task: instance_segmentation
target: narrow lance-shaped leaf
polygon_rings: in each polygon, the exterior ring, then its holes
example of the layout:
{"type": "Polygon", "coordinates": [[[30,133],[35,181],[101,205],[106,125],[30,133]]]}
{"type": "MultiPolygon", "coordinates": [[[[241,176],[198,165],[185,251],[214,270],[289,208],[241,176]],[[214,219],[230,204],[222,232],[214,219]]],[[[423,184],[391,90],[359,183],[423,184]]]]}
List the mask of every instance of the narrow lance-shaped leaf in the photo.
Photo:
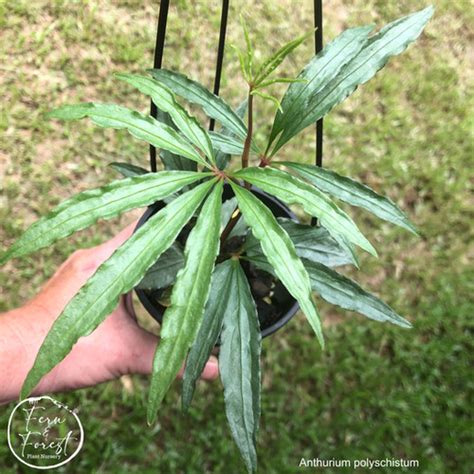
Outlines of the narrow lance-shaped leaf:
{"type": "MultiPolygon", "coordinates": [[[[298,256],[313,261],[318,262],[331,267],[355,263],[351,255],[338,244],[330,235],[326,228],[300,224],[288,219],[278,218],[278,221],[282,228],[287,232],[295,247],[298,256]]],[[[247,238],[244,247],[245,255],[251,257],[263,255],[259,241],[251,234],[247,238]]]]}
{"type": "Polygon", "coordinates": [[[178,129],[187,139],[201,150],[209,159],[211,163],[215,163],[215,154],[208,134],[194,117],[190,116],[188,113],[176,100],[173,93],[165,86],[152,78],[140,75],[120,73],[115,76],[135,87],[141,92],[151,97],[157,108],[166,113],[168,113],[178,129]]]}
{"type": "Polygon", "coordinates": [[[255,87],[263,87],[265,86],[261,83],[272,74],[284,60],[287,56],[293,52],[301,43],[305,41],[312,32],[304,35],[289,42],[283,46],[275,53],[271,56],[262,64],[258,70],[255,75],[255,87]]]}
{"type": "Polygon", "coordinates": [[[222,180],[214,188],[200,212],[195,226],[188,237],[185,248],[185,265],[178,274],[171,296],[171,304],[166,311],[163,318],[163,326],[160,334],[161,340],[155,353],[148,403],[147,416],[149,424],[155,420],[157,409],[184,362],[187,353],[195,339],[200,326],[205,305],[209,291],[212,272],[219,245],[222,180]]]}
{"type": "Polygon", "coordinates": [[[281,162],[280,164],[288,167],[294,170],[299,174],[324,192],[334,196],[339,199],[352,205],[363,208],[371,212],[380,218],[398,225],[416,234],[416,230],[407,217],[395,203],[388,198],[380,195],[367,186],[348,177],[342,176],[330,170],[315,166],[291,162],[281,162]]]}
{"type": "Polygon", "coordinates": [[[212,276],[210,292],[199,331],[186,360],[186,365],[183,378],[182,395],[182,402],[183,410],[187,410],[191,404],[196,384],[206,364],[217,341],[222,328],[223,318],[227,311],[235,310],[235,305],[230,303],[235,291],[233,284],[233,265],[231,260],[227,260],[217,265],[216,265],[212,276]]]}
{"type": "Polygon", "coordinates": [[[378,298],[361,288],[357,283],[327,267],[316,262],[311,262],[303,260],[305,266],[310,276],[312,288],[321,295],[323,299],[330,303],[341,307],[345,309],[355,311],[375,320],[383,322],[389,322],[400,326],[409,328],[411,325],[408,321],[400,316],[391,308],[385,303],[378,298]]]}
{"type": "Polygon", "coordinates": [[[293,121],[297,120],[311,96],[318,92],[326,84],[335,77],[342,67],[354,57],[367,41],[368,35],[373,28],[371,25],[347,30],[326,46],[323,51],[313,58],[305,67],[297,77],[304,81],[291,84],[288,88],[281,102],[283,112],[277,112],[270,136],[268,148],[282,130],[291,127],[293,121]]]}
{"type": "Polygon", "coordinates": [[[164,69],[154,69],[149,71],[155,79],[161,82],[171,89],[174,93],[182,97],[190,102],[201,106],[206,114],[217,121],[243,139],[245,139],[247,132],[247,128],[241,119],[223,99],[215,95],[199,83],[190,79],[184,75],[164,69]]]}
{"type": "Polygon", "coordinates": [[[212,142],[214,148],[222,153],[230,155],[240,155],[243,153],[244,145],[242,141],[233,137],[216,132],[209,132],[210,138],[212,142]]]}
{"type": "MultiPolygon", "coordinates": [[[[382,322],[387,322],[404,327],[410,328],[411,324],[399,315],[385,303],[359,286],[356,282],[342,275],[322,264],[315,261],[313,262],[303,258],[303,263],[310,277],[312,289],[318,293],[325,301],[345,309],[357,312],[371,319],[382,322]]],[[[267,272],[275,275],[275,271],[262,253],[246,257],[244,258],[261,269],[267,272]]]]}
{"type": "MultiPolygon", "coordinates": [[[[168,150],[161,148],[159,151],[159,157],[163,164],[165,169],[170,170],[174,170],[197,171],[197,163],[193,161],[179,155],[168,150]]],[[[172,120],[169,114],[162,111],[159,108],[157,111],[157,120],[161,123],[168,126],[177,131],[177,128],[175,124],[172,120]]]]}
{"type": "Polygon", "coordinates": [[[96,124],[103,127],[128,130],[132,135],[139,139],[147,142],[156,147],[165,149],[194,161],[204,166],[209,166],[206,162],[193,147],[190,143],[172,128],[158,121],[151,116],[147,116],[122,106],[111,104],[83,103],[85,104],[67,105],[54,110],[48,114],[49,117],[64,120],[76,120],[88,117],[96,124]]]}
{"type": "Polygon", "coordinates": [[[286,232],[279,224],[269,209],[247,190],[230,181],[233,190],[238,200],[239,207],[254,236],[260,241],[263,252],[274,269],[277,276],[292,296],[296,299],[316,334],[321,345],[324,346],[321,324],[311,293],[311,287],[308,274],[296,252],[294,245],[286,232]]]}
{"type": "Polygon", "coordinates": [[[67,305],[48,333],[39,351],[33,366],[29,372],[22,388],[21,397],[25,398],[35,387],[42,377],[46,374],[66,356],[80,337],[87,336],[110,314],[117,305],[119,296],[131,290],[140,280],[145,272],[174,241],[183,227],[190,219],[214,183],[213,179],[182,195],[152,217],[141,227],[105,261],[67,305]]]}
{"type": "Polygon", "coordinates": [[[83,192],[76,195],[63,202],[52,211],[29,227],[23,234],[0,259],[0,264],[11,258],[25,255],[47,246],[62,238],[69,236],[74,232],[92,225],[99,219],[107,219],[129,210],[147,205],[164,198],[178,191],[187,185],[209,176],[210,173],[187,172],[181,171],[164,171],[157,173],[150,173],[143,175],[115,181],[103,187],[83,192]]]}
{"type": "Polygon", "coordinates": [[[274,103],[274,104],[281,112],[281,105],[278,99],[270,94],[264,93],[262,91],[258,90],[255,90],[251,92],[252,95],[256,95],[260,97],[265,100],[268,100],[274,103]]]}
{"type": "Polygon", "coordinates": [[[123,176],[126,177],[133,177],[143,175],[149,173],[150,171],[146,169],[132,164],[119,162],[113,162],[108,165],[123,176]]]}
{"type": "MultiPolygon", "coordinates": [[[[224,169],[227,165],[231,157],[230,155],[221,151],[217,151],[216,162],[219,169],[224,169]]],[[[242,120],[247,111],[248,103],[248,98],[242,101],[235,111],[236,115],[242,120]]],[[[239,137],[229,129],[224,126],[220,130],[220,134],[227,137],[236,138],[239,137]]],[[[242,152],[239,152],[240,155],[243,151],[243,139],[238,139],[242,144],[242,152]]],[[[258,148],[257,151],[258,154],[258,148]]]]}
{"type": "Polygon", "coordinates": [[[431,6],[399,19],[385,26],[380,32],[369,39],[357,55],[340,70],[339,74],[325,85],[325,87],[310,97],[297,120],[287,120],[283,131],[272,153],[273,156],[280,147],[299,132],[322,117],[354,91],[360,85],[366,82],[376,74],[388,61],[390,57],[399,54],[405,50],[410,43],[416,40],[435,10],[431,6]]]}
{"type": "Polygon", "coordinates": [[[252,167],[240,170],[233,175],[240,178],[275,196],[288,204],[300,204],[308,214],[319,218],[322,225],[337,239],[340,233],[351,242],[359,246],[373,255],[377,255],[375,250],[348,215],[339,208],[331,199],[311,185],[283,171],[269,167],[263,168],[252,167]]]}
{"type": "Polygon", "coordinates": [[[148,270],[136,288],[145,289],[159,289],[171,286],[175,280],[178,272],[184,265],[184,253],[179,243],[175,242],[167,251],[163,253],[160,257],[148,270]]]}
{"type": "Polygon", "coordinates": [[[255,472],[257,468],[256,441],[260,414],[260,369],[259,365],[261,337],[256,307],[246,276],[237,260],[231,259],[230,264],[232,271],[232,284],[224,317],[219,358],[219,364],[220,374],[224,389],[225,408],[229,426],[233,437],[240,451],[249,472],[255,472]]]}

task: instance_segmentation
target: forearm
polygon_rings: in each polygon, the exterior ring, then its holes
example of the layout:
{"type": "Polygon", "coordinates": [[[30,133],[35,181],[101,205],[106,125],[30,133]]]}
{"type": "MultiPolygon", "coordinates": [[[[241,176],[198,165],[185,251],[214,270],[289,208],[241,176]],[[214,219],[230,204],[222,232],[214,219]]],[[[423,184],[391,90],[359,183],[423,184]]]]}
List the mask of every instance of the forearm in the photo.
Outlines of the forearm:
{"type": "Polygon", "coordinates": [[[6,403],[18,398],[22,384],[29,370],[32,366],[38,350],[49,328],[45,311],[32,303],[0,315],[0,403],[6,403]]]}

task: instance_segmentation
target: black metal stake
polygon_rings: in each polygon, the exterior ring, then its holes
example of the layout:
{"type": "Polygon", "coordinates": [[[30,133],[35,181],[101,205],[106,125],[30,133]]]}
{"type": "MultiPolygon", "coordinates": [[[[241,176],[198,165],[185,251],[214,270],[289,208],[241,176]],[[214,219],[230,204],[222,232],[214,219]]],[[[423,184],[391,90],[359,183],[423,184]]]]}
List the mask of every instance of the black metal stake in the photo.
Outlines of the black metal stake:
{"type": "MultiPolygon", "coordinates": [[[[226,35],[227,23],[229,4],[229,0],[223,0],[222,7],[222,11],[221,18],[219,39],[216,66],[215,78],[213,91],[215,95],[219,95],[221,76],[223,61],[225,45],[225,39],[226,35]]],[[[215,124],[215,120],[211,118],[209,126],[209,130],[214,130],[215,124]]]]}
{"type": "MultiPolygon", "coordinates": [[[[169,0],[161,0],[157,29],[156,42],[154,56],[154,63],[153,67],[156,69],[160,69],[162,65],[162,61],[165,41],[167,20],[169,7],[169,0]]],[[[150,144],[149,150],[150,152],[150,164],[152,173],[157,171],[156,148],[150,144]]],[[[151,100],[151,109],[150,113],[152,117],[157,118],[157,107],[151,100]]]]}
{"type": "MultiPolygon", "coordinates": [[[[322,17],[323,19],[322,0],[314,0],[314,25],[316,29],[315,32],[315,51],[317,55],[323,49],[323,24],[322,17]]],[[[316,166],[322,167],[323,155],[323,119],[321,118],[316,123],[316,139],[315,162],[316,166]]],[[[311,224],[313,225],[317,225],[317,219],[312,217],[311,224]]]]}

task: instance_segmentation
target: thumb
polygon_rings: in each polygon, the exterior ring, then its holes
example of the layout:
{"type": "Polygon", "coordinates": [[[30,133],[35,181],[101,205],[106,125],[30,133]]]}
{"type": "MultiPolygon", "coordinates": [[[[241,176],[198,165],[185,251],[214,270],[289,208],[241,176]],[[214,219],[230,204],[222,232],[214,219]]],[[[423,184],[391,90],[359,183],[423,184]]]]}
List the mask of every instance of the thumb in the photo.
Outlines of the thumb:
{"type": "MultiPolygon", "coordinates": [[[[135,347],[139,353],[136,356],[130,372],[142,374],[150,374],[152,371],[153,361],[159,339],[157,337],[137,326],[137,338],[135,343],[135,347]]],[[[208,361],[200,377],[206,380],[212,380],[217,378],[219,373],[218,366],[218,362],[216,356],[211,356],[208,361]]],[[[184,365],[179,372],[178,377],[182,377],[184,370],[184,365]]]]}

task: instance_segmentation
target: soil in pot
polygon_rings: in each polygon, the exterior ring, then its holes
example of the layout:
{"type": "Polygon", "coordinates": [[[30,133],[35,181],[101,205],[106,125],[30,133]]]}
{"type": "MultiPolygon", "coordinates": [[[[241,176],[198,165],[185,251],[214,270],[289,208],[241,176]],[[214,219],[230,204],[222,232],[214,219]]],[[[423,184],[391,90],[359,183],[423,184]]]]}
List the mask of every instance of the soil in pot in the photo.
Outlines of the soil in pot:
{"type": "MultiPolygon", "coordinates": [[[[257,268],[248,262],[242,260],[242,267],[248,279],[257,308],[260,326],[263,337],[270,335],[287,323],[298,310],[298,304],[281,283],[272,275],[257,268]]],[[[136,288],[135,290],[140,301],[153,318],[161,324],[169,295],[170,289],[149,290],[136,288]]],[[[250,191],[264,203],[276,217],[284,217],[296,220],[295,216],[288,207],[278,200],[253,186],[250,191]]],[[[137,224],[137,228],[166,205],[162,202],[158,202],[148,208],[137,224]]],[[[230,237],[223,248],[221,254],[229,253],[240,246],[242,242],[241,237],[230,237]]],[[[191,228],[192,224],[186,226],[178,237],[178,241],[184,245],[191,228]]],[[[223,194],[223,202],[234,197],[231,187],[225,184],[223,194]]]]}

